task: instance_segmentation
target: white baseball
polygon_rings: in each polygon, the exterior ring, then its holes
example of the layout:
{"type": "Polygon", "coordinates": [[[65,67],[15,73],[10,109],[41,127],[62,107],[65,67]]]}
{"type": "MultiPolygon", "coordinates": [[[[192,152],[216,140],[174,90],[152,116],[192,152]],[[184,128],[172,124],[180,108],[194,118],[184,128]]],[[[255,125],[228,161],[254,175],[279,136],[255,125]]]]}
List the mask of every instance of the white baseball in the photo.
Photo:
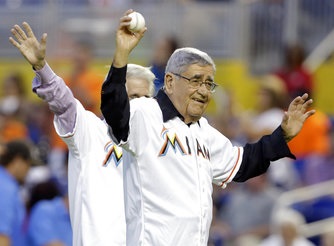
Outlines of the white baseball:
{"type": "Polygon", "coordinates": [[[145,20],[142,14],[141,14],[137,12],[133,12],[128,15],[128,17],[129,15],[132,19],[128,28],[131,32],[137,32],[144,28],[145,26],[145,20]]]}

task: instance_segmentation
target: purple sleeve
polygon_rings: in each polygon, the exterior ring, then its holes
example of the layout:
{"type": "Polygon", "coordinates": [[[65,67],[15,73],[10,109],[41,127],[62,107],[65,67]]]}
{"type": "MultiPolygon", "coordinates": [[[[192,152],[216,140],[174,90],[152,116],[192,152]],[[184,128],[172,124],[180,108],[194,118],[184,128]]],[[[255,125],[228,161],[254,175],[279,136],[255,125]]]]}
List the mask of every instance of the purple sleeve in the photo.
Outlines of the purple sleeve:
{"type": "Polygon", "coordinates": [[[37,94],[43,100],[48,103],[50,109],[55,115],[56,120],[61,123],[61,128],[64,133],[72,132],[74,128],[75,124],[76,114],[76,102],[74,97],[70,89],[66,85],[63,79],[55,74],[47,63],[41,70],[35,71],[36,75],[32,83],[33,92],[37,94]]]}

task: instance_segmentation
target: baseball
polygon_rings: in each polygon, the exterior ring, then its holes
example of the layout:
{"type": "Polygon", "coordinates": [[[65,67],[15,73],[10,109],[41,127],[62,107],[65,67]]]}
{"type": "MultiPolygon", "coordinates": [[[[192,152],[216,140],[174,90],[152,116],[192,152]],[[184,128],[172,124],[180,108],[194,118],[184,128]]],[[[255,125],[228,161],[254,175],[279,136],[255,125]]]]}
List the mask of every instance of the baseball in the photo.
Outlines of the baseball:
{"type": "Polygon", "coordinates": [[[128,15],[128,17],[129,15],[132,19],[129,26],[128,27],[129,31],[133,32],[137,32],[141,30],[141,29],[145,27],[145,20],[142,14],[141,14],[137,12],[133,12],[128,15]]]}

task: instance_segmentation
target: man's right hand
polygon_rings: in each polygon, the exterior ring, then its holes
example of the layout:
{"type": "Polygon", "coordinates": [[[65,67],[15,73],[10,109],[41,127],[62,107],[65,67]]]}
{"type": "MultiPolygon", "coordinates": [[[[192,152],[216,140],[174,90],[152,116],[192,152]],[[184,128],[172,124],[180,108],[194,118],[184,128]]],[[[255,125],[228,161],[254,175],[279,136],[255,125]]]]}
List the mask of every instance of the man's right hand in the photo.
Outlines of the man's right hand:
{"type": "Polygon", "coordinates": [[[128,57],[130,53],[137,45],[143,36],[147,28],[145,27],[141,30],[139,32],[133,33],[128,30],[128,26],[130,25],[131,19],[128,15],[134,11],[130,8],[129,10],[125,12],[123,16],[120,19],[119,26],[116,33],[116,48],[113,60],[113,66],[118,68],[123,67],[128,64],[128,57]]]}
{"type": "Polygon", "coordinates": [[[19,25],[15,25],[11,30],[11,32],[16,39],[16,41],[13,37],[9,37],[9,41],[18,49],[28,62],[32,65],[35,70],[39,70],[43,68],[45,64],[46,45],[47,35],[46,33],[43,34],[40,43],[36,38],[29,24],[23,21],[22,25],[25,30],[25,32],[19,25]]]}

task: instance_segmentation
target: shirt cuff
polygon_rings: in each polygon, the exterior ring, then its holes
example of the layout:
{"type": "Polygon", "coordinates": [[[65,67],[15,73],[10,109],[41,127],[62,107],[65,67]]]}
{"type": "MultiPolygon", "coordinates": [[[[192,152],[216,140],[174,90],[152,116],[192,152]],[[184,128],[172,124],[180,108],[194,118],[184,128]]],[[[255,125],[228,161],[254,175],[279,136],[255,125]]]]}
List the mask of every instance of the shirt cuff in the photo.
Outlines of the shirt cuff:
{"type": "Polygon", "coordinates": [[[274,149],[276,150],[276,157],[278,157],[277,159],[284,157],[289,157],[293,159],[296,159],[296,157],[291,153],[286,141],[285,140],[283,132],[283,130],[280,125],[272,134],[271,136],[271,140],[273,148],[274,149]]]}
{"type": "Polygon", "coordinates": [[[33,88],[35,88],[42,85],[42,84],[51,83],[53,78],[56,76],[55,72],[53,72],[53,71],[47,62],[46,62],[43,68],[39,70],[35,71],[36,76],[33,82],[33,88]],[[34,81],[37,80],[36,82],[34,81]],[[35,85],[37,86],[34,86],[35,85]]]}

